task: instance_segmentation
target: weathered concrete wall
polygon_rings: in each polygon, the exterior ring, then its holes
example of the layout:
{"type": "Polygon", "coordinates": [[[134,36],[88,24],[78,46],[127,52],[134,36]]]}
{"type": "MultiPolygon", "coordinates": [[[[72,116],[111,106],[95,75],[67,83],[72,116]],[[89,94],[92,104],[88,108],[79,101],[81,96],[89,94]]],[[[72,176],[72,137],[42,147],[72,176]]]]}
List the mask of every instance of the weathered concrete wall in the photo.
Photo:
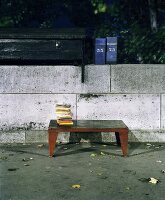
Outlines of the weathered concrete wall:
{"type": "MultiPolygon", "coordinates": [[[[56,118],[55,113],[55,107],[56,103],[71,103],[74,119],[122,119],[130,129],[129,141],[165,141],[165,65],[88,65],[85,69],[85,83],[81,83],[81,68],[76,66],[0,66],[0,142],[43,142],[47,141],[47,128],[50,119],[56,118]]],[[[114,141],[114,134],[110,134],[102,133],[102,141],[114,141]]],[[[59,141],[65,142],[69,142],[69,134],[65,133],[59,136],[59,141]]]]}
{"type": "Polygon", "coordinates": [[[84,84],[81,84],[81,68],[77,66],[0,66],[0,93],[36,93],[40,94],[49,93],[56,93],[54,94],[63,93],[63,94],[70,93],[100,93],[105,92],[105,93],[109,92],[110,88],[110,66],[108,65],[99,66],[99,65],[90,65],[86,66],[85,75],[86,80],[84,84]]]}
{"type": "Polygon", "coordinates": [[[144,94],[129,94],[125,95],[113,94],[107,94],[105,95],[101,95],[97,97],[92,97],[87,99],[83,97],[83,95],[78,96],[77,105],[77,118],[80,119],[108,119],[112,120],[115,119],[119,119],[124,120],[124,121],[130,129],[152,129],[150,130],[156,129],[160,129],[160,95],[154,94],[156,95],[144,94]]]}
{"type": "Polygon", "coordinates": [[[59,102],[65,102],[72,105],[73,117],[75,120],[76,116],[76,94],[21,94],[0,94],[0,113],[2,117],[2,119],[0,122],[0,126],[2,130],[11,130],[26,129],[31,130],[29,129],[38,130],[46,130],[50,119],[55,118],[55,105],[59,102]]]}
{"type": "Polygon", "coordinates": [[[161,129],[165,129],[165,94],[162,94],[161,97],[161,129]]]}
{"type": "Polygon", "coordinates": [[[146,65],[124,65],[112,66],[111,73],[112,87],[111,92],[118,93],[150,93],[148,94],[155,93],[161,93],[165,92],[165,65],[153,65],[150,64],[146,65]]]}

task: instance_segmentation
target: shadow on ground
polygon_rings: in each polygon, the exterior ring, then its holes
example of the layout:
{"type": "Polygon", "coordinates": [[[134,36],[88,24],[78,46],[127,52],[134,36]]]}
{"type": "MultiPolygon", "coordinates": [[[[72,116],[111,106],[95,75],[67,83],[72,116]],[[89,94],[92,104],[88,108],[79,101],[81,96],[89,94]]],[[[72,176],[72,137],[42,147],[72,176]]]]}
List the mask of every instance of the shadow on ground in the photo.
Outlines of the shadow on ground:
{"type": "MultiPolygon", "coordinates": [[[[115,143],[102,143],[98,142],[96,143],[77,143],[59,144],[56,146],[55,151],[54,157],[66,156],[68,155],[81,154],[87,152],[92,152],[99,153],[100,151],[107,155],[120,156],[120,157],[124,156],[122,154],[121,147],[115,143]]],[[[41,145],[43,147],[37,147],[41,144],[36,145],[35,144],[36,148],[32,152],[30,146],[34,146],[34,144],[30,144],[24,145],[20,144],[14,145],[9,144],[7,145],[2,145],[4,150],[5,150],[21,154],[26,153],[33,155],[44,156],[48,157],[48,144],[45,144],[41,145]]],[[[162,144],[158,143],[130,143],[128,146],[128,156],[130,157],[139,155],[148,154],[157,151],[163,151],[165,147],[162,144]]]]}

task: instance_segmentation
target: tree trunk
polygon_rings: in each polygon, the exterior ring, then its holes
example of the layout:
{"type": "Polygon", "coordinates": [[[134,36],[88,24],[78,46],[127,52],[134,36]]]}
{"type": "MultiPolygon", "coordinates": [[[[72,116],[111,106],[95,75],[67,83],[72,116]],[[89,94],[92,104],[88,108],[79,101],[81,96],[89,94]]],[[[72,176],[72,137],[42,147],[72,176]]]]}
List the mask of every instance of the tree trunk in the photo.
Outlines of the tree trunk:
{"type": "Polygon", "coordinates": [[[154,32],[158,31],[157,30],[157,11],[156,0],[148,0],[149,9],[150,17],[151,30],[154,32]]]}

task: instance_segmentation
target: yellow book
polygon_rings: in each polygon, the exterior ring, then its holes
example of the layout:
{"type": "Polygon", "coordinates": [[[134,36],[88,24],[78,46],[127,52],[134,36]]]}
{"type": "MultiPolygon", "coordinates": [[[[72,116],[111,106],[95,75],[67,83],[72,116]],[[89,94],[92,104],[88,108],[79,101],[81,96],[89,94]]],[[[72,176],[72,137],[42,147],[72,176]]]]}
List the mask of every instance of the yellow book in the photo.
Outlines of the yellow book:
{"type": "Polygon", "coordinates": [[[71,112],[59,110],[54,113],[58,114],[71,114],[71,112]]]}
{"type": "Polygon", "coordinates": [[[56,108],[70,108],[72,106],[65,104],[56,104],[56,108]]]}
{"type": "Polygon", "coordinates": [[[57,119],[57,123],[60,123],[58,124],[63,123],[72,123],[73,122],[72,119],[57,119]]]}
{"type": "Polygon", "coordinates": [[[73,122],[59,122],[61,123],[57,123],[60,125],[73,125],[73,122]]]}
{"type": "Polygon", "coordinates": [[[58,108],[60,107],[56,107],[56,111],[70,111],[70,108],[66,108],[62,107],[58,108]]]}

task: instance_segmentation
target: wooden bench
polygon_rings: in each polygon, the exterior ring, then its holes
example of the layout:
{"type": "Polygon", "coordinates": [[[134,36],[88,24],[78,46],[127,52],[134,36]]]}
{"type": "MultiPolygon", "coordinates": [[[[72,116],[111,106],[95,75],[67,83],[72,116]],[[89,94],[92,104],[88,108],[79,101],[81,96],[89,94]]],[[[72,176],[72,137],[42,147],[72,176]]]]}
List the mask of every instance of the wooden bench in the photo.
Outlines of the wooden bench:
{"type": "Polygon", "coordinates": [[[116,136],[118,146],[119,145],[121,145],[122,153],[123,151],[123,156],[126,157],[128,153],[128,128],[122,120],[76,120],[72,121],[75,123],[71,126],[59,126],[56,121],[57,120],[51,120],[49,126],[48,130],[49,150],[49,154],[51,158],[54,154],[55,147],[58,134],[64,132],[114,132],[116,136]]]}
{"type": "Polygon", "coordinates": [[[55,29],[37,28],[10,28],[6,29],[0,28],[0,64],[32,65],[45,65],[49,64],[54,65],[76,65],[81,66],[82,72],[82,82],[84,82],[84,77],[85,65],[90,61],[88,61],[92,55],[91,47],[92,49],[92,39],[87,33],[86,29],[82,28],[59,28],[55,29]]]}

